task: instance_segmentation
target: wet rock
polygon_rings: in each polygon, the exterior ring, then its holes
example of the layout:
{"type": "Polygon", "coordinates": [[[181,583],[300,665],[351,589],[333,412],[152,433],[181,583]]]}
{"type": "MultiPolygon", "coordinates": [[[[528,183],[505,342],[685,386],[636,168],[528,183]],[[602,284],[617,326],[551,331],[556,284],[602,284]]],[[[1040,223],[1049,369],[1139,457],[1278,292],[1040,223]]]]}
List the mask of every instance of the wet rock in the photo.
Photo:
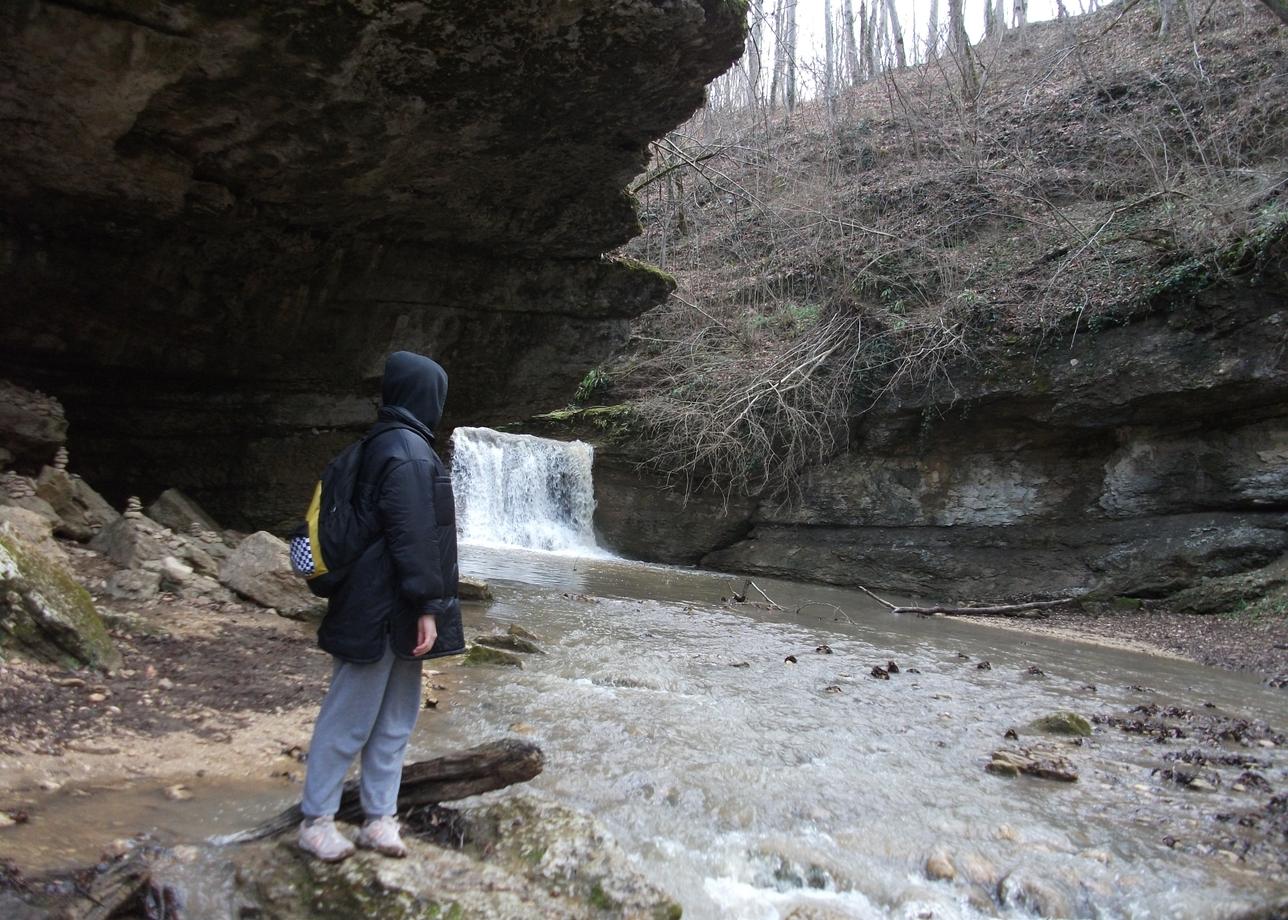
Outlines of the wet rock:
{"type": "Polygon", "coordinates": [[[539,641],[537,636],[521,626],[514,624],[510,624],[507,628],[507,634],[513,636],[531,641],[539,641]]]}
{"type": "Polygon", "coordinates": [[[221,529],[218,523],[194,500],[177,489],[171,488],[163,491],[153,503],[147,507],[146,513],[149,518],[178,533],[189,533],[195,523],[203,532],[219,533],[221,529]]]}
{"type": "Polygon", "coordinates": [[[1030,730],[1037,732],[1085,737],[1090,737],[1092,733],[1091,725],[1085,717],[1070,711],[1059,711],[1034,720],[1029,726],[1030,730]]]}
{"type": "Polygon", "coordinates": [[[816,653],[829,655],[834,653],[831,647],[825,644],[822,644],[815,648],[816,653]]]}
{"type": "Polygon", "coordinates": [[[458,586],[458,596],[460,600],[483,601],[493,599],[493,594],[490,587],[486,581],[464,576],[460,576],[458,586]]]}
{"type": "Polygon", "coordinates": [[[68,426],[62,405],[57,400],[38,391],[25,389],[7,380],[0,380],[0,446],[10,457],[12,462],[26,468],[36,468],[52,460],[56,452],[66,441],[68,426]]]}
{"type": "Polygon", "coordinates": [[[1032,677],[1041,677],[1045,676],[1045,672],[1037,666],[1033,665],[1024,670],[1024,675],[1032,677]]]}
{"type": "Polygon", "coordinates": [[[869,674],[874,678],[881,680],[889,680],[889,674],[885,669],[880,666],[873,666],[869,674]]]}
{"type": "Polygon", "coordinates": [[[977,663],[976,668],[978,670],[991,670],[991,663],[986,660],[977,663]]]}
{"type": "Polygon", "coordinates": [[[522,654],[545,654],[542,650],[531,641],[511,634],[494,634],[486,636],[481,636],[474,639],[476,645],[522,654]]]}
{"type": "Polygon", "coordinates": [[[85,665],[104,668],[119,667],[121,659],[89,595],[73,578],[67,569],[34,550],[10,527],[0,528],[0,642],[4,647],[40,660],[73,667],[85,665]]]}
{"type": "Polygon", "coordinates": [[[476,644],[472,645],[462,661],[464,666],[475,666],[496,665],[522,668],[522,660],[516,655],[506,651],[476,644]]]}
{"type": "Polygon", "coordinates": [[[1078,775],[1070,762],[1061,756],[1045,752],[1036,752],[1026,749],[1016,750],[1000,749],[992,753],[990,762],[985,766],[986,771],[999,776],[1011,776],[1026,775],[1063,782],[1076,782],[1078,775]]]}
{"type": "Polygon", "coordinates": [[[896,674],[900,673],[900,668],[892,659],[886,663],[885,669],[888,674],[896,674]]]}
{"type": "Polygon", "coordinates": [[[1029,912],[1039,917],[1052,918],[1072,916],[1072,904],[1068,896],[1051,882],[1026,869],[1013,870],[998,883],[998,900],[1005,907],[1029,912]]]}
{"type": "Polygon", "coordinates": [[[956,878],[957,872],[955,867],[945,851],[940,850],[933,853],[927,859],[924,872],[927,878],[933,881],[951,881],[956,878]]]}
{"type": "Polygon", "coordinates": [[[245,538],[219,568],[219,581],[239,595],[265,607],[276,609],[279,615],[292,619],[311,620],[320,619],[325,611],[325,603],[310,593],[302,580],[291,571],[287,544],[271,534],[261,531],[245,538]]]}

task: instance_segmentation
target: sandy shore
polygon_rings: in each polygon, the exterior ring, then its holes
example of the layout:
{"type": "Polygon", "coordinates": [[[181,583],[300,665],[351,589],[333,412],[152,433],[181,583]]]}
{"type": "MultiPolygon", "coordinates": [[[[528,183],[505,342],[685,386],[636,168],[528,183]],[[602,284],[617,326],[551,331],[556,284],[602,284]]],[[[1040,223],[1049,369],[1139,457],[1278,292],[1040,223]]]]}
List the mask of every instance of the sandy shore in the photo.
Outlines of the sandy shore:
{"type": "Polygon", "coordinates": [[[1107,604],[1088,609],[1072,608],[1052,611],[1042,619],[991,617],[960,617],[971,622],[1022,633],[1036,633],[1193,662],[1234,671],[1250,672],[1274,686],[1288,686],[1288,616],[1257,617],[1173,613],[1162,603],[1137,609],[1119,609],[1107,604]]]}

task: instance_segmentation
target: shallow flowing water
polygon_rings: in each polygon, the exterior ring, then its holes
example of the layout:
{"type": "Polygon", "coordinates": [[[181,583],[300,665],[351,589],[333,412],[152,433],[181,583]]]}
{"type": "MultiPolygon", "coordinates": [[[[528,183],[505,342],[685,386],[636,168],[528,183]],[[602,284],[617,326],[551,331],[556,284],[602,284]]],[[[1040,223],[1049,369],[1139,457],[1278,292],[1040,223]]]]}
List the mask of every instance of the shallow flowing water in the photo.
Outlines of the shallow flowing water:
{"type": "MultiPolygon", "coordinates": [[[[687,917],[777,918],[804,904],[824,905],[841,916],[975,916],[969,901],[1008,873],[1044,880],[1078,916],[1223,917],[1288,897],[1288,879],[1248,871],[1226,858],[1169,848],[1162,838],[1190,839],[1223,807],[1237,807],[1238,793],[1167,789],[1149,776],[1160,752],[1107,726],[1081,747],[1062,742],[1082,777],[1074,784],[996,777],[982,770],[1006,730],[1058,709],[1122,712],[1149,701],[1258,716],[1282,727],[1288,714],[1281,694],[1244,677],[1180,662],[952,621],[892,615],[859,593],[759,580],[782,611],[721,603],[741,579],[655,566],[472,547],[465,550],[465,568],[492,581],[497,598],[477,627],[516,623],[539,635],[548,655],[526,657],[524,670],[480,669],[444,711],[422,721],[413,746],[424,754],[518,730],[529,734],[547,753],[547,770],[534,784],[542,793],[595,813],[648,873],[680,899],[687,917]],[[938,848],[983,885],[925,880],[925,858],[938,848]],[[869,670],[891,659],[903,669],[888,681],[872,679],[869,670]],[[1046,672],[1041,678],[1022,673],[1033,664],[1046,672]]],[[[1278,789],[1288,776],[1285,751],[1256,749],[1273,767],[1264,773],[1278,789]]]]}
{"type": "MultiPolygon", "coordinates": [[[[524,669],[477,668],[416,728],[410,760],[513,733],[526,735],[543,747],[548,765],[530,789],[595,814],[645,873],[682,902],[686,918],[786,918],[798,907],[826,908],[826,917],[992,917],[999,877],[1037,879],[1075,916],[1225,918],[1288,899],[1288,879],[1194,847],[1217,811],[1238,809],[1240,792],[1189,792],[1151,777],[1164,748],[1104,726],[1082,747],[1056,740],[1081,774],[1077,784],[995,777],[982,768],[1008,728],[1020,728],[1022,745],[1038,740],[1023,729],[1032,718],[1060,709],[1121,712],[1148,701],[1252,715],[1282,727],[1288,718],[1282,694],[1244,677],[1180,662],[958,622],[893,615],[861,594],[819,586],[757,581],[782,611],[724,602],[743,579],[674,568],[466,545],[462,568],[493,583],[495,603],[468,607],[467,626],[488,633],[516,623],[536,634],[547,654],[524,657],[524,669]],[[924,863],[937,850],[956,863],[956,881],[927,881],[924,863]],[[870,667],[892,659],[903,669],[886,682],[869,677],[870,667]]],[[[62,790],[35,803],[40,825],[6,831],[24,867],[85,861],[109,838],[149,829],[171,842],[195,841],[255,824],[294,799],[293,787],[189,778],[191,801],[168,802],[158,782],[62,790]]],[[[1260,748],[1252,752],[1272,765],[1261,771],[1278,790],[1288,778],[1288,751],[1260,748]]],[[[201,863],[189,870],[189,904],[228,903],[225,891],[200,891],[201,863]]]]}

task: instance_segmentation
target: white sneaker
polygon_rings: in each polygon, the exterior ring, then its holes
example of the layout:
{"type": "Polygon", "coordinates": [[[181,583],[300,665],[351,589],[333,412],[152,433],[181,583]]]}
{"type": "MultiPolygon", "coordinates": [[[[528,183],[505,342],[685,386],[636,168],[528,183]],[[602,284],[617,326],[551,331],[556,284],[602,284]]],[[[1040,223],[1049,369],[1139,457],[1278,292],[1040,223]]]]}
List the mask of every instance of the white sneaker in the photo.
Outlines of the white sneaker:
{"type": "Polygon", "coordinates": [[[302,821],[300,826],[298,842],[300,847],[318,859],[325,862],[339,862],[352,855],[355,851],[352,843],[336,829],[333,816],[324,816],[302,821]]]}
{"type": "Polygon", "coordinates": [[[400,829],[398,821],[392,816],[382,816],[368,821],[363,825],[355,841],[358,847],[373,850],[387,856],[401,858],[407,856],[407,850],[400,838],[400,829]]]}

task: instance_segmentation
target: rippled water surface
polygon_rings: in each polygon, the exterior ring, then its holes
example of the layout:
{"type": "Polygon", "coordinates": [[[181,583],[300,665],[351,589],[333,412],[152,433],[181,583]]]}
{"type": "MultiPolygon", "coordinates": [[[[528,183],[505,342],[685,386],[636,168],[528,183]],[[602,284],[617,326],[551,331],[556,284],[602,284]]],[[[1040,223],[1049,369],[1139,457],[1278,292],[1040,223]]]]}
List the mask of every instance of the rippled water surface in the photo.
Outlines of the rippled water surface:
{"type": "MultiPolygon", "coordinates": [[[[1184,663],[953,621],[892,615],[863,595],[825,587],[758,581],[781,611],[724,602],[743,579],[665,567],[466,546],[462,568],[493,583],[495,603],[468,606],[467,626],[488,633],[516,623],[536,634],[547,654],[525,657],[523,669],[477,668],[418,727],[409,757],[418,759],[515,732],[540,743],[548,761],[533,790],[596,814],[643,871],[679,899],[688,918],[789,918],[867,917],[970,917],[995,914],[999,878],[1037,880],[1073,917],[1230,918],[1247,909],[1288,902],[1288,878],[1201,849],[1214,814],[1246,805],[1235,791],[1188,792],[1149,775],[1163,752],[1197,744],[1158,745],[1104,726],[1083,746],[1055,740],[1081,775],[1076,784],[991,776],[982,769],[1012,726],[1031,744],[1025,724],[1058,709],[1120,713],[1149,702],[1262,718],[1282,729],[1288,720],[1283,694],[1245,677],[1184,663]],[[955,863],[959,876],[952,882],[926,880],[925,860],[938,849],[955,863]],[[903,670],[887,681],[872,679],[870,669],[893,659],[903,670]]],[[[28,862],[53,864],[102,845],[104,837],[158,828],[168,840],[195,840],[254,824],[288,803],[292,789],[191,779],[193,801],[169,803],[155,784],[62,791],[41,804],[42,839],[25,852],[28,862]]],[[[1282,748],[1256,748],[1265,775],[1279,792],[1288,780],[1288,756],[1282,748]]]]}
{"type": "MultiPolygon", "coordinates": [[[[937,848],[990,887],[1006,873],[1039,878],[1081,916],[1222,917],[1288,897],[1288,880],[1247,871],[1228,859],[1168,848],[1163,837],[1184,839],[1232,794],[1164,790],[1148,774],[1159,753],[1141,740],[1104,727],[1083,747],[1061,742],[1082,776],[1076,784],[995,777],[982,770],[1006,730],[1058,709],[1120,712],[1149,701],[1257,715],[1283,727],[1284,695],[1244,677],[1184,663],[952,621],[892,615],[860,594],[815,586],[757,581],[783,611],[720,603],[742,580],[677,569],[467,547],[464,568],[492,580],[497,599],[471,626],[522,625],[538,635],[549,654],[527,658],[524,670],[480,669],[443,712],[422,721],[415,744],[426,752],[515,730],[531,734],[548,755],[539,791],[595,813],[649,874],[678,896],[688,917],[777,918],[809,903],[843,916],[972,916],[986,892],[962,877],[952,884],[924,879],[925,859],[937,848]],[[893,659],[903,670],[886,682],[869,677],[870,668],[893,659]],[[1022,673],[1033,664],[1046,673],[1040,678],[1022,673]]],[[[1276,788],[1288,777],[1283,750],[1260,750],[1276,788]]]]}

